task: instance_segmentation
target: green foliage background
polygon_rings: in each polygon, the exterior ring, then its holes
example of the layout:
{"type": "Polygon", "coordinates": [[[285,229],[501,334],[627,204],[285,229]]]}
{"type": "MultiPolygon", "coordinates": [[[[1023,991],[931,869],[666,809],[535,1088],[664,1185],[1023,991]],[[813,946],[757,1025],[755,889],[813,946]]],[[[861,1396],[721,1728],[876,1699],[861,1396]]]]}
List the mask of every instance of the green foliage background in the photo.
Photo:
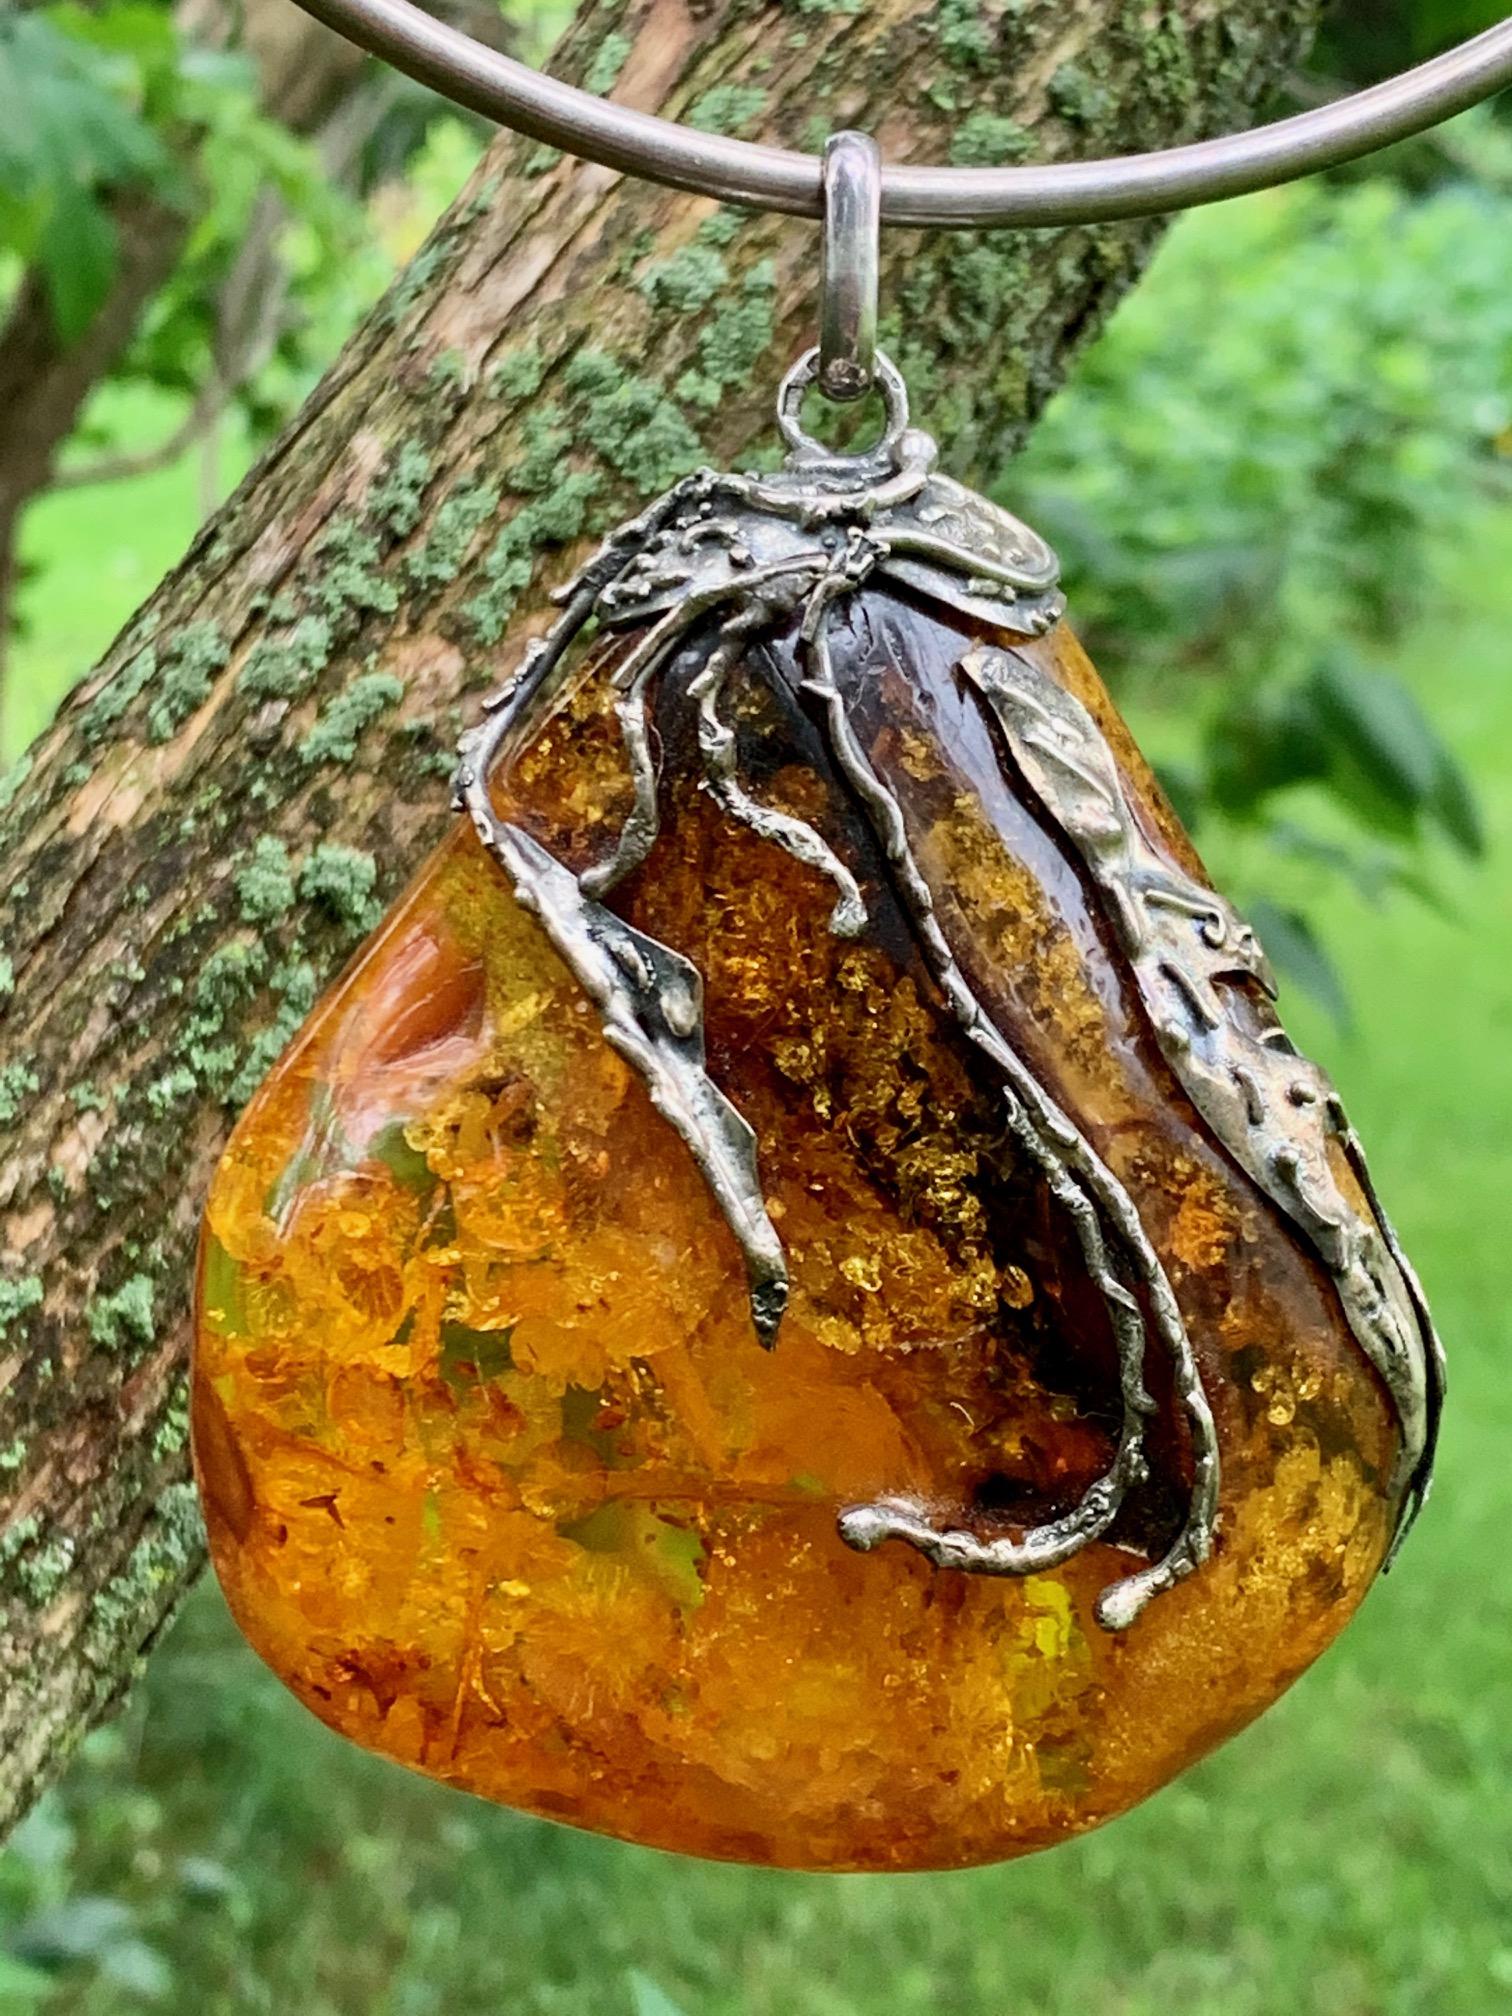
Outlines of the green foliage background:
{"type": "MultiPolygon", "coordinates": [[[[284,416],[286,373],[308,376],[339,335],[331,320],[387,276],[387,261],[376,262],[362,207],[328,178],[315,148],[260,110],[252,65],[241,55],[195,47],[159,0],[59,0],[59,4],[11,14],[0,8],[0,284],[33,265],[44,279],[59,336],[68,344],[84,334],[109,292],[121,253],[109,198],[127,189],[148,192],[193,222],[182,257],[111,382],[194,395],[212,364],[214,290],[225,279],[260,201],[273,196],[285,207],[287,232],[301,238],[289,261],[295,308],[269,369],[244,388],[243,405],[253,427],[266,427],[284,416]]],[[[103,432],[92,419],[76,445],[82,450],[103,432]]]]}
{"type": "MultiPolygon", "coordinates": [[[[1504,1231],[1512,1108],[1512,287],[1512,147],[1484,116],[1381,167],[1186,218],[999,490],[1064,549],[1078,617],[1210,855],[1311,997],[1287,1002],[1293,1030],[1340,1078],[1450,1343],[1456,1379],[1437,1494],[1402,1562],[1337,1648],[1254,1731],[1103,1834],[1024,1864],[945,1877],[825,1879],[707,1867],[591,1839],[483,1807],[368,1759],[324,1733],[261,1671],[205,1587],[158,1653],[123,1720],[99,1732],[0,1857],[0,2016],[127,2016],[139,2009],[244,2016],[1169,2016],[1486,2016],[1512,2005],[1512,1584],[1503,1567],[1511,1339],[1504,1231]]],[[[102,10],[45,9],[0,58],[51,75],[38,122],[52,167],[0,129],[0,290],[56,235],[111,256],[87,213],[107,172],[170,179],[165,120],[253,121],[239,73],[165,59],[153,8],[114,0],[102,10]],[[100,95],[141,129],[123,140],[100,95]]],[[[187,461],[135,482],[55,494],[31,511],[6,736],[14,753],[186,543],[203,505],[204,470],[187,461]]],[[[291,260],[310,282],[298,322],[220,441],[220,480],[233,476],[466,171],[476,137],[440,118],[392,175],[328,212],[304,200],[299,152],[285,159],[291,260]]],[[[70,450],[78,458],[159,439],[195,390],[202,277],[235,245],[246,197],[228,164],[187,265],[70,450]]],[[[1458,1],[1437,9],[1356,9],[1335,33],[1330,61],[1383,68],[1479,24],[1458,1]]],[[[59,256],[59,319],[87,312],[91,273],[59,256]]]]}

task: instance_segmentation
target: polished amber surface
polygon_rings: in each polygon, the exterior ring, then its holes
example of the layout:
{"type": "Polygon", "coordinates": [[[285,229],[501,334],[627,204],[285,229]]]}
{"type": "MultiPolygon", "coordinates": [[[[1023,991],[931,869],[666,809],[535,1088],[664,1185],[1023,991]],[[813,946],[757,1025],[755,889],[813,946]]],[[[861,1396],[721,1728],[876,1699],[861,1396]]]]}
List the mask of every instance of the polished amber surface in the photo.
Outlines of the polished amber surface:
{"type": "MultiPolygon", "coordinates": [[[[1118,1635],[1093,1621],[1097,1591],[1165,1544],[1178,1518],[1190,1456],[1168,1403],[1152,1431],[1153,1472],[1109,1536],[1052,1573],[1015,1581],[938,1570],[901,1542],[858,1555],[835,1532],[842,1507],[904,1491],[986,1531],[1063,1511],[1107,1465],[1119,1421],[1111,1342],[1064,1222],[1005,1141],[996,1088],[936,999],[871,842],[828,771],[777,653],[738,692],[743,765],[764,801],[812,821],[857,870],[873,922],[858,942],[830,935],[831,885],[724,813],[692,781],[686,708],[660,706],[664,828],[650,859],[613,897],[624,918],[692,958],[706,977],[710,1072],[758,1132],[763,1187],[793,1270],[792,1304],[771,1353],[753,1336],[740,1251],[687,1150],[601,1035],[597,1015],[469,831],[446,843],[242,1117],[214,1187],[203,1237],[194,1432],[216,1566],[240,1626],[276,1671],[332,1727],[417,1769],[529,1810],[681,1851],[814,1868],[919,1868],[969,1863],[1042,1847],[1125,1809],[1263,1709],[1332,1638],[1370,1583],[1390,1533],[1394,1419],[1318,1265],[1200,1125],[1156,1050],[1082,874],[1006,781],[984,717],[950,673],[963,639],[940,619],[879,595],[855,609],[841,641],[858,727],[898,800],[957,957],[991,1014],[1131,1192],[1166,1264],[1214,1403],[1224,1472],[1214,1558],[1118,1635]]],[[[629,797],[602,661],[498,786],[501,806],[576,869],[607,853],[629,797]]],[[[1030,649],[1103,718],[1154,833],[1193,858],[1065,629],[1030,649]]]]}

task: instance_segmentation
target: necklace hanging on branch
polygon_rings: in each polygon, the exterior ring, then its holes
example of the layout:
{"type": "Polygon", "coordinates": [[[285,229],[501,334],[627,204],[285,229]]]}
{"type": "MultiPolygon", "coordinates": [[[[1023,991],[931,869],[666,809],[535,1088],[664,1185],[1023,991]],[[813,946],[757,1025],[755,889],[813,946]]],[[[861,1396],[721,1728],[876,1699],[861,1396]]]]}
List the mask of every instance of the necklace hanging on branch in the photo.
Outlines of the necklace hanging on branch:
{"type": "Polygon", "coordinates": [[[358,1742],[492,1798],[667,1848],[817,1868],[947,1867],[1047,1845],[1127,1808],[1269,1704],[1346,1622],[1426,1495],[1444,1378],[1430,1319],[1332,1085],[1284,1036],[1263,951],[1204,871],[1063,617],[1054,555],[1030,529],[944,475],[874,334],[880,177],[871,143],[845,134],[826,153],[822,343],[789,371],[777,404],[787,461],[769,476],[700,472],[606,540],[462,749],[459,826],[277,1067],[236,1128],[206,1210],[194,1390],[195,1447],[217,1569],[242,1629],[308,1706],[358,1742]],[[834,397],[881,391],[877,444],[840,454],[803,430],[804,395],[816,380],[834,397]]]}

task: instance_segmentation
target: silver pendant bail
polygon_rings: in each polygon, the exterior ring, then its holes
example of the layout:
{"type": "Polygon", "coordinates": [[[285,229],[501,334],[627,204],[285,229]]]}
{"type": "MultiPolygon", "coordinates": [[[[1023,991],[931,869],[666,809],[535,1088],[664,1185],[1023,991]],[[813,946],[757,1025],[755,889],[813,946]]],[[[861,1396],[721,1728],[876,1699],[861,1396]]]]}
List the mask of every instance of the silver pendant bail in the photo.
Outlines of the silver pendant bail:
{"type": "Polygon", "coordinates": [[[853,402],[870,390],[875,376],[880,239],[881,159],[875,141],[860,132],[845,130],[830,137],[823,156],[823,227],[821,247],[819,385],[826,397],[837,402],[853,402]]]}

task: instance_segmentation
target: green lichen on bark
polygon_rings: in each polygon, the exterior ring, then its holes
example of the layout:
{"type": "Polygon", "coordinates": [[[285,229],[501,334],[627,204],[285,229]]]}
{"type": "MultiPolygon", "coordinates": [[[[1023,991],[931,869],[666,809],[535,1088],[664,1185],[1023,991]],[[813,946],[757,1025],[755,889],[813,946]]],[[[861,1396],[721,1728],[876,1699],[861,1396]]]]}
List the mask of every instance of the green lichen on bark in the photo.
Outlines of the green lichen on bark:
{"type": "Polygon", "coordinates": [[[521,598],[534,580],[542,552],[571,543],[587,530],[590,508],[603,489],[602,479],[591,473],[578,471],[567,475],[555,489],[517,508],[507,519],[483,559],[480,571],[484,585],[462,606],[462,616],[478,642],[492,646],[502,638],[521,598]]]}
{"type": "Polygon", "coordinates": [[[351,518],[342,518],[332,525],[314,551],[320,565],[307,590],[331,626],[345,630],[369,614],[393,615],[399,604],[400,586],[386,575],[381,566],[382,550],[377,537],[351,518]]]}
{"type": "Polygon", "coordinates": [[[150,1276],[139,1272],[131,1275],[114,1292],[95,1301],[88,1313],[88,1331],[94,1342],[104,1348],[114,1350],[129,1345],[144,1348],[153,1342],[156,1332],[156,1292],[150,1276]]]}
{"type": "MultiPolygon", "coordinates": [[[[156,1495],[150,1517],[133,1546],[122,1571],[103,1586],[92,1601],[85,1646],[93,1652],[103,1673],[108,1676],[117,1658],[121,1632],[143,1614],[163,1614],[163,1597],[178,1593],[203,1557],[204,1527],[193,1485],[183,1481],[170,1483],[156,1495]]],[[[173,1398],[173,1410],[183,1412],[182,1391],[173,1398]]]]}
{"type": "Polygon", "coordinates": [[[176,636],[164,653],[146,723],[149,740],[159,743],[168,741],[180,726],[209,698],[214,677],[225,664],[230,652],[215,622],[192,623],[176,636]]]}
{"type": "Polygon", "coordinates": [[[16,1280],[0,1279],[0,1344],[9,1339],[13,1328],[30,1312],[40,1308],[44,1294],[43,1283],[40,1275],[32,1274],[16,1280]]]}
{"type": "Polygon", "coordinates": [[[729,267],[714,246],[696,240],[647,265],[639,281],[640,288],[652,306],[680,315],[697,312],[715,300],[729,283],[729,267]]]}
{"type": "Polygon", "coordinates": [[[419,441],[405,440],[396,450],[382,478],[369,495],[368,509],[393,535],[404,536],[413,531],[423,516],[425,491],[434,472],[434,457],[419,441]]]}
{"type": "Polygon", "coordinates": [[[42,1610],[64,1590],[77,1559],[78,1543],[70,1532],[49,1527],[40,1514],[30,1514],[11,1523],[0,1536],[0,1611],[8,1603],[19,1603],[30,1612],[42,1610]]]}
{"type": "Polygon", "coordinates": [[[776,326],[777,273],[773,261],[760,260],[718,296],[698,335],[695,365],[678,378],[674,391],[684,402],[705,412],[715,411],[727,391],[748,384],[761,359],[770,355],[776,326]]]}
{"type": "Polygon", "coordinates": [[[138,652],[107,680],[96,697],[82,713],[79,722],[80,739],[87,747],[108,737],[142,693],[157,676],[157,653],[149,646],[138,652]]]}
{"type": "Polygon", "coordinates": [[[493,398],[517,402],[533,398],[540,388],[545,368],[541,350],[536,343],[525,343],[507,350],[494,367],[489,383],[490,394],[493,398]]]}
{"type": "Polygon", "coordinates": [[[302,899],[325,910],[338,923],[360,935],[373,928],[382,912],[373,899],[378,880],[378,864],[371,854],[355,848],[325,842],[314,849],[300,870],[298,888],[302,899]]]}
{"type": "Polygon", "coordinates": [[[319,992],[319,975],[311,961],[292,958],[282,962],[270,973],[270,994],[277,1005],[271,1022],[255,1033],[225,1091],[224,1102],[233,1114],[246,1103],[285,1047],[297,1033],[313,1007],[319,992]]]}
{"type": "Polygon", "coordinates": [[[403,683],[391,674],[372,671],[359,676],[327,703],[316,723],[299,745],[299,757],[308,765],[351,762],[362,732],[403,697],[403,683]]]}
{"type": "Polygon", "coordinates": [[[28,750],[0,775],[0,814],[8,811],[32,772],[34,760],[32,753],[28,750]]]}
{"type": "Polygon", "coordinates": [[[40,1090],[40,1081],[34,1067],[24,1059],[14,1059],[0,1066],[0,1127],[12,1123],[21,1115],[28,1097],[40,1090]]]}
{"type": "Polygon", "coordinates": [[[247,861],[237,872],[235,882],[239,911],[242,921],[253,924],[276,920],[287,911],[294,899],[295,889],[290,857],[283,841],[277,835],[263,835],[255,844],[247,861]]]}
{"type": "Polygon", "coordinates": [[[500,493],[498,483],[470,476],[454,486],[436,513],[429,533],[422,546],[407,558],[406,569],[409,581],[417,588],[437,588],[457,578],[478,533],[497,509],[500,493]]]}
{"type": "Polygon", "coordinates": [[[712,133],[739,135],[747,131],[760,117],[766,103],[766,92],[757,85],[721,84],[701,94],[688,109],[687,120],[695,129],[712,133]]]}
{"type": "Polygon", "coordinates": [[[604,36],[584,76],[584,88],[596,94],[606,94],[611,90],[633,47],[631,37],[617,31],[604,36]]]}
{"type": "Polygon", "coordinates": [[[700,438],[674,399],[631,360],[591,345],[576,352],[563,372],[563,381],[584,435],[612,471],[628,483],[636,497],[650,497],[667,488],[698,466],[704,455],[700,438]]]}
{"type": "Polygon", "coordinates": [[[236,682],[239,691],[250,700],[290,700],[300,698],[311,689],[330,660],[332,645],[331,623],[321,617],[307,614],[294,623],[285,637],[261,639],[247,657],[236,682]]]}
{"type": "Polygon", "coordinates": [[[973,111],[961,123],[951,140],[949,152],[951,163],[963,166],[1000,166],[1022,161],[1034,152],[1034,136],[1017,121],[984,108],[973,111]]]}
{"type": "Polygon", "coordinates": [[[1052,76],[1049,85],[1049,99],[1052,107],[1059,116],[1081,126],[1095,123],[1107,111],[1107,91],[1086,68],[1076,63],[1068,62],[1061,65],[1052,76]]]}

